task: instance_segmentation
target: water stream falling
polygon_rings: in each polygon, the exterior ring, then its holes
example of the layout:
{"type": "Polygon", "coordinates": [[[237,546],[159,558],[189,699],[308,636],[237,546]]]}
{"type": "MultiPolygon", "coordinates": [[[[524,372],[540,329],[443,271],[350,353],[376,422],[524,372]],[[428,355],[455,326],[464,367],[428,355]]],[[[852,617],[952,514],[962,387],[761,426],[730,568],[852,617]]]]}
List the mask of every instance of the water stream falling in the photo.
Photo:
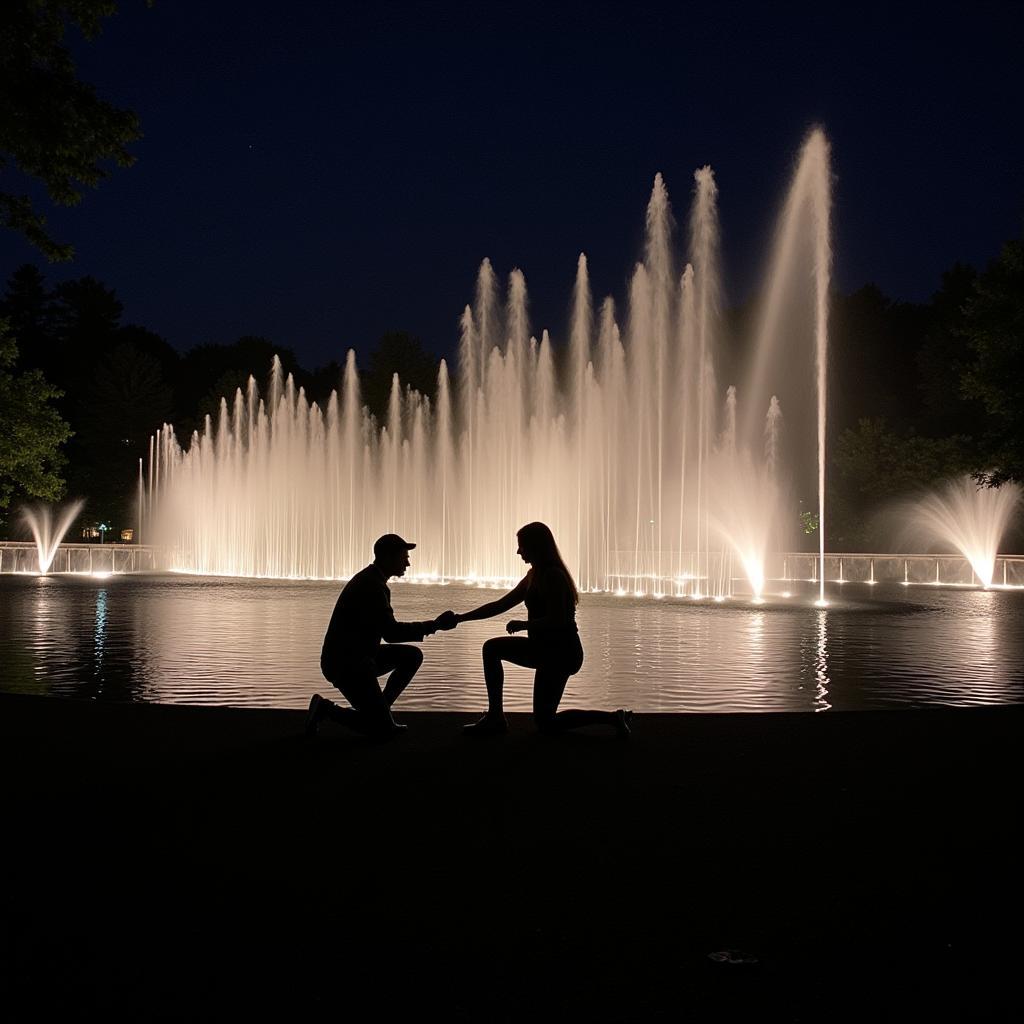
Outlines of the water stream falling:
{"type": "Polygon", "coordinates": [[[457,374],[441,363],[434,402],[394,380],[385,422],[379,423],[361,406],[355,356],[349,351],[341,386],[323,409],[310,403],[275,361],[265,395],[251,378],[183,448],[168,425],[152,439],[148,470],[138,489],[143,535],[167,550],[171,568],[199,573],[278,577],[346,577],[365,564],[374,537],[394,529],[418,543],[413,569],[423,578],[504,581],[520,575],[513,533],[528,520],[549,523],[582,589],[713,598],[740,589],[759,599],[769,552],[787,550],[798,533],[798,500],[818,507],[820,556],[824,557],[824,483],[830,183],[828,142],[816,129],[802,147],[768,264],[764,303],[751,338],[731,338],[722,317],[717,188],[711,167],[696,170],[684,260],[677,263],[668,190],[657,174],[646,213],[646,244],[630,280],[625,316],[608,297],[595,307],[584,254],[577,263],[567,346],[555,348],[547,331],[531,333],[525,276],[513,269],[503,291],[489,259],[480,265],[474,302],[462,314],[457,374]]]}

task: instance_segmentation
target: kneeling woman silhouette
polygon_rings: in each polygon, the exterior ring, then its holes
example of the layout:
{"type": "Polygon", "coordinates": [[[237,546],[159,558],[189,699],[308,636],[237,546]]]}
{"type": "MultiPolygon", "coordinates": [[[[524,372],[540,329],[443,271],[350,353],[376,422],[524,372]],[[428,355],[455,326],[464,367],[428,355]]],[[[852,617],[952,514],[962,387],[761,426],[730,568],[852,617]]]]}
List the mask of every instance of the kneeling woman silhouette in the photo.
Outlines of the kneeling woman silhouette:
{"type": "Polygon", "coordinates": [[[526,630],[527,638],[495,637],[483,644],[483,665],[488,698],[488,711],[475,723],[466,727],[466,735],[485,736],[507,732],[508,725],[503,710],[503,662],[534,669],[533,716],[540,732],[553,733],[596,724],[610,725],[623,737],[629,736],[631,713],[623,708],[614,712],[594,710],[557,710],[569,677],[580,671],[584,656],[575,619],[578,592],[548,526],[534,521],[517,531],[518,553],[532,568],[513,590],[497,600],[456,616],[458,622],[491,618],[525,601],[528,621],[512,620],[506,626],[509,635],[526,630]]]}

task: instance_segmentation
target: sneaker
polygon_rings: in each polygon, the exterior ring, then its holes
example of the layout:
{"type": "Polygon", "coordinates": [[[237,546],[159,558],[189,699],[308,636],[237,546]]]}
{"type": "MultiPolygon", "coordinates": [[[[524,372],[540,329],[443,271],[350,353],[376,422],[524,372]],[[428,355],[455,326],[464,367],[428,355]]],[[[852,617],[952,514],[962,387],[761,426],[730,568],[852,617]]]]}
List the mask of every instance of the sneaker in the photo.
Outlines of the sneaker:
{"type": "Polygon", "coordinates": [[[504,734],[508,732],[508,724],[506,716],[502,714],[495,715],[487,712],[478,721],[463,727],[463,734],[472,737],[484,737],[504,734]]]}
{"type": "Polygon", "coordinates": [[[304,735],[308,738],[314,738],[318,735],[319,723],[325,701],[319,694],[315,694],[310,698],[304,731],[304,735]]]}

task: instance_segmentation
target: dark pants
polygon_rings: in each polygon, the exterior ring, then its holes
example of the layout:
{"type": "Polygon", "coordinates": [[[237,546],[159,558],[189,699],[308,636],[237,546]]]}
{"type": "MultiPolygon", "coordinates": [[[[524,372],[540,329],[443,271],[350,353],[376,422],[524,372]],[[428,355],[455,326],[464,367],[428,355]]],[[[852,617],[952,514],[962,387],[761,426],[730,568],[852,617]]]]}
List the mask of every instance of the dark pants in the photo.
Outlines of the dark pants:
{"type": "Polygon", "coordinates": [[[503,713],[503,661],[523,667],[534,668],[533,713],[535,723],[541,732],[555,733],[594,724],[615,725],[615,713],[605,711],[576,709],[557,711],[569,677],[577,673],[582,666],[583,652],[578,636],[574,634],[558,644],[542,644],[533,638],[497,637],[485,641],[482,652],[489,713],[498,714],[503,713]]]}
{"type": "Polygon", "coordinates": [[[350,703],[352,711],[332,705],[331,717],[358,731],[374,731],[392,725],[391,707],[413,678],[423,661],[422,651],[417,647],[400,644],[386,644],[379,647],[374,657],[366,656],[348,663],[340,660],[328,667],[321,666],[324,676],[350,703]],[[376,677],[391,673],[382,692],[376,677]]]}

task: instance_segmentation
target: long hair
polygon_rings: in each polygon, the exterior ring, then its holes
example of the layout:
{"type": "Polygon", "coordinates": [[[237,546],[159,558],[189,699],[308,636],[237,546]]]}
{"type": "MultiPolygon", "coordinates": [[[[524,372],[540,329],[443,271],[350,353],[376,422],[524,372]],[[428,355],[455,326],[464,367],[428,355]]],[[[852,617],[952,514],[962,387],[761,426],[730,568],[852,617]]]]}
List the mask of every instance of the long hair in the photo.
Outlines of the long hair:
{"type": "Polygon", "coordinates": [[[574,606],[578,605],[579,597],[575,583],[560,553],[550,528],[542,522],[531,522],[522,527],[516,534],[520,544],[525,546],[531,555],[534,566],[554,567],[563,574],[571,590],[574,606]]]}

